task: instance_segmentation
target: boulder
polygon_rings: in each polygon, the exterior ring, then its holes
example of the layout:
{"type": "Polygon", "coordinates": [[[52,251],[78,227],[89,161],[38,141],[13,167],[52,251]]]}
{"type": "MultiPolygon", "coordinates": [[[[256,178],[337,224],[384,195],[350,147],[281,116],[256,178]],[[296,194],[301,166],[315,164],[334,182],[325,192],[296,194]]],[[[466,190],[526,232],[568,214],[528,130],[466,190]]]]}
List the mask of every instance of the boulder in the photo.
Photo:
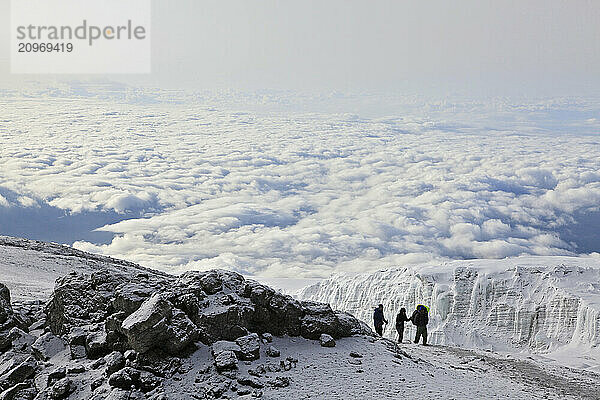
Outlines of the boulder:
{"type": "Polygon", "coordinates": [[[86,353],[89,358],[94,359],[102,356],[106,354],[108,350],[107,337],[106,333],[102,330],[100,331],[93,332],[87,335],[85,346],[86,353]]]}
{"type": "Polygon", "coordinates": [[[190,345],[199,337],[199,331],[182,310],[174,309],[170,320],[168,326],[165,339],[166,349],[170,354],[177,354],[190,345]]]}
{"type": "Polygon", "coordinates": [[[86,371],[86,369],[85,365],[81,364],[77,364],[77,365],[72,366],[67,369],[67,373],[71,375],[80,374],[86,371]]]}
{"type": "Polygon", "coordinates": [[[32,399],[35,393],[28,383],[20,383],[11,387],[0,393],[0,400],[15,400],[28,399],[32,399]]]}
{"type": "Polygon", "coordinates": [[[8,333],[8,337],[12,344],[12,347],[17,350],[23,351],[30,347],[34,343],[36,339],[35,337],[17,327],[13,327],[8,333]]]}
{"type": "Polygon", "coordinates": [[[0,353],[4,352],[10,348],[12,344],[12,340],[10,338],[8,330],[3,332],[0,332],[0,353]]]}
{"type": "Polygon", "coordinates": [[[76,326],[78,327],[71,327],[70,331],[68,335],[68,343],[71,345],[85,345],[88,334],[88,331],[82,328],[83,327],[76,326]]]}
{"type": "Polygon", "coordinates": [[[220,372],[226,370],[236,369],[237,367],[238,360],[235,353],[230,350],[226,350],[219,353],[215,356],[215,363],[216,369],[220,372]]]}
{"type": "Polygon", "coordinates": [[[239,355],[241,360],[255,360],[260,358],[260,340],[258,334],[254,333],[236,339],[236,343],[239,345],[240,349],[239,355]]]}
{"type": "Polygon", "coordinates": [[[129,361],[134,361],[137,357],[137,352],[134,350],[126,350],[124,353],[124,358],[129,361]]]}
{"type": "Polygon", "coordinates": [[[274,346],[269,346],[266,351],[267,356],[272,357],[279,357],[280,355],[280,351],[274,346]]]}
{"type": "Polygon", "coordinates": [[[218,341],[214,343],[213,343],[211,347],[211,351],[213,356],[214,357],[224,351],[232,351],[237,355],[241,353],[241,349],[239,345],[237,343],[229,341],[218,341]]]}
{"type": "Polygon", "coordinates": [[[249,376],[242,376],[237,379],[238,383],[245,386],[249,386],[253,388],[259,389],[264,387],[264,383],[259,379],[255,377],[249,376]]]}
{"type": "Polygon", "coordinates": [[[290,378],[288,377],[282,376],[278,376],[273,379],[267,381],[268,385],[274,387],[278,388],[282,388],[286,387],[290,385],[290,378]]]}
{"type": "Polygon", "coordinates": [[[86,358],[87,354],[86,351],[85,346],[81,345],[71,345],[69,346],[71,359],[75,360],[78,359],[86,358]]]}
{"type": "Polygon", "coordinates": [[[14,313],[11,304],[10,292],[8,288],[4,284],[0,283],[0,328],[4,329],[8,328],[2,325],[6,324],[10,320],[14,313]]]}
{"type": "Polygon", "coordinates": [[[4,373],[4,374],[0,376],[0,387],[10,387],[22,382],[30,378],[35,374],[36,368],[36,362],[32,357],[28,357],[26,360],[20,363],[4,373]]]}
{"type": "Polygon", "coordinates": [[[261,335],[264,342],[267,343],[271,343],[273,340],[273,336],[269,333],[264,333],[261,335]]]}
{"type": "Polygon", "coordinates": [[[167,336],[168,322],[172,314],[172,305],[159,294],[161,293],[155,293],[148,299],[133,313],[126,318],[123,322],[121,328],[124,333],[127,337],[129,345],[135,350],[140,353],[145,353],[153,347],[163,344],[167,336]]]}
{"type": "Polygon", "coordinates": [[[54,369],[48,374],[47,381],[48,386],[52,386],[54,383],[63,378],[66,377],[66,368],[64,367],[57,367],[54,369]]]}
{"type": "Polygon", "coordinates": [[[73,272],[57,280],[53,293],[45,309],[48,324],[54,334],[61,335],[69,332],[70,328],[77,326],[83,326],[104,321],[112,313],[116,311],[133,311],[137,304],[145,294],[157,291],[168,286],[168,282],[174,280],[158,274],[146,274],[146,278],[140,279],[140,274],[119,273],[113,270],[100,269],[90,275],[73,272]]]}
{"type": "Polygon", "coordinates": [[[149,392],[153,390],[162,384],[163,380],[162,378],[158,377],[151,373],[145,371],[141,371],[140,373],[138,386],[141,391],[145,393],[149,392]]]}
{"type": "Polygon", "coordinates": [[[125,359],[122,353],[118,351],[114,351],[104,357],[106,364],[106,372],[109,376],[115,372],[119,371],[121,369],[125,366],[125,359]]]}
{"type": "Polygon", "coordinates": [[[49,395],[50,399],[57,400],[64,399],[68,397],[70,393],[74,391],[74,383],[68,378],[66,377],[59,380],[51,387],[49,391],[49,395]]]}
{"type": "Polygon", "coordinates": [[[126,367],[114,373],[109,377],[109,385],[113,387],[124,389],[129,389],[135,384],[139,381],[140,372],[130,367],[126,367]]]}
{"type": "Polygon", "coordinates": [[[319,337],[320,345],[323,347],[335,347],[336,344],[334,338],[331,336],[327,334],[321,334],[320,339],[319,337]]]}
{"type": "Polygon", "coordinates": [[[50,332],[48,332],[39,337],[31,346],[33,353],[38,360],[44,361],[48,360],[55,355],[65,350],[66,348],[64,341],[50,332]]]}

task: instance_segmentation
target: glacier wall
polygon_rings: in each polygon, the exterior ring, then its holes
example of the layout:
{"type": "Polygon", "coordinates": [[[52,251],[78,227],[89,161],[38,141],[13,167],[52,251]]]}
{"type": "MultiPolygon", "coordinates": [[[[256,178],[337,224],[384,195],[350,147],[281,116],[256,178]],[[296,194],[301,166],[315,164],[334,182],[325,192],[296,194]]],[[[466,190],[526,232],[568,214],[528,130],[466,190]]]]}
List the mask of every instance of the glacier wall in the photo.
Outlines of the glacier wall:
{"type": "MultiPolygon", "coordinates": [[[[429,338],[431,343],[505,351],[525,350],[534,353],[548,353],[568,345],[596,347],[600,342],[600,259],[592,257],[519,257],[505,260],[479,260],[457,261],[436,265],[403,267],[356,275],[334,274],[328,279],[307,287],[298,292],[298,298],[330,303],[334,308],[350,312],[372,325],[372,311],[381,302],[389,323],[385,326],[384,335],[391,338],[398,338],[394,325],[395,317],[401,307],[406,307],[409,317],[418,303],[430,306],[429,338]]],[[[415,329],[411,323],[406,323],[405,337],[414,338],[415,329]]]]}

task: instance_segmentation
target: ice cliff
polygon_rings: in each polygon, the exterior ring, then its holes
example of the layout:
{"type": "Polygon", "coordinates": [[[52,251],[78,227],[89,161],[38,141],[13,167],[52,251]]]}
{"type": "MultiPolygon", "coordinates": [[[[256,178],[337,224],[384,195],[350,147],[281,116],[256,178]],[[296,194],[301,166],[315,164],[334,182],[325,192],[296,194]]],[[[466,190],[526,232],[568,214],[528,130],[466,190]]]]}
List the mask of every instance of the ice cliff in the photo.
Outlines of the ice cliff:
{"type": "MultiPolygon", "coordinates": [[[[410,315],[418,303],[430,306],[429,334],[431,343],[498,350],[517,351],[524,350],[534,353],[547,353],[569,345],[590,348],[600,345],[600,259],[591,257],[518,257],[513,259],[456,261],[437,265],[403,267],[350,276],[337,274],[321,282],[302,289],[297,296],[302,299],[330,303],[334,309],[346,311],[372,324],[372,313],[375,306],[382,302],[389,322],[383,334],[389,338],[396,337],[394,326],[395,316],[401,307],[405,307],[410,315]]],[[[409,336],[414,335],[414,327],[407,322],[409,336]]]]}

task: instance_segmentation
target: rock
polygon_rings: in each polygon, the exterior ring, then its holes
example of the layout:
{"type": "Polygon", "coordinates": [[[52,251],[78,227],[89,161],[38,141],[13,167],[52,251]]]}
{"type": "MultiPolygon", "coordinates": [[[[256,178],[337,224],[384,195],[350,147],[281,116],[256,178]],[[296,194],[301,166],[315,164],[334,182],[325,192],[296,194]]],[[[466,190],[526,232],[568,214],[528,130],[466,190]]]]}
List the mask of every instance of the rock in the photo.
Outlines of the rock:
{"type": "Polygon", "coordinates": [[[42,361],[46,361],[55,355],[65,350],[66,348],[64,341],[50,332],[48,332],[39,337],[31,346],[33,353],[37,359],[42,361]]]}
{"type": "Polygon", "coordinates": [[[124,320],[121,328],[127,337],[129,345],[135,350],[140,353],[144,353],[156,346],[163,344],[167,336],[168,324],[168,320],[172,314],[172,307],[170,303],[162,297],[159,293],[156,293],[148,299],[133,313],[124,320]]]}
{"type": "Polygon", "coordinates": [[[86,344],[86,340],[88,335],[87,331],[80,327],[72,327],[68,336],[68,343],[71,345],[80,345],[84,346],[86,344]]]}
{"type": "Polygon", "coordinates": [[[267,343],[271,343],[273,340],[273,336],[269,333],[263,333],[262,336],[263,340],[267,343]]]}
{"type": "Polygon", "coordinates": [[[266,374],[266,368],[262,365],[258,365],[256,368],[252,369],[248,369],[248,373],[253,376],[260,377],[266,374]]]}
{"type": "Polygon", "coordinates": [[[102,331],[94,332],[87,335],[85,349],[88,357],[92,359],[96,358],[101,357],[107,353],[108,349],[106,338],[106,334],[103,329],[102,331]]]}
{"type": "Polygon", "coordinates": [[[194,342],[199,336],[198,328],[192,323],[185,313],[178,309],[174,309],[167,330],[166,339],[166,350],[172,354],[177,354],[194,342]]]}
{"type": "Polygon", "coordinates": [[[335,347],[336,344],[334,338],[327,334],[322,334],[319,339],[321,347],[335,347]]]}
{"type": "Polygon", "coordinates": [[[357,352],[353,351],[349,353],[350,357],[357,358],[362,358],[363,356],[363,355],[357,352]]]}
{"type": "Polygon", "coordinates": [[[264,387],[264,383],[257,378],[255,377],[241,376],[243,377],[238,377],[237,382],[242,385],[247,386],[249,386],[253,388],[259,389],[264,387]]]}
{"type": "Polygon", "coordinates": [[[86,358],[87,356],[85,346],[81,345],[69,345],[70,351],[70,355],[73,360],[86,358]]]}
{"type": "Polygon", "coordinates": [[[134,361],[137,357],[137,352],[134,350],[126,350],[124,354],[124,358],[129,361],[134,361]]]}
{"type": "Polygon", "coordinates": [[[117,351],[113,351],[113,352],[105,356],[104,359],[106,363],[106,372],[109,376],[115,372],[119,371],[121,369],[125,366],[125,359],[122,353],[117,351]]]}
{"type": "Polygon", "coordinates": [[[302,317],[301,324],[301,333],[303,337],[310,339],[318,339],[323,333],[339,337],[338,327],[339,323],[335,314],[328,304],[304,301],[302,304],[306,314],[302,317]]]}
{"type": "Polygon", "coordinates": [[[139,388],[142,392],[146,393],[151,391],[159,387],[162,383],[163,379],[152,374],[148,372],[142,371],[139,378],[139,388]]]}
{"type": "Polygon", "coordinates": [[[56,281],[55,288],[48,304],[45,309],[48,323],[52,332],[57,335],[62,335],[69,332],[70,328],[74,326],[81,326],[102,321],[108,316],[111,303],[110,299],[114,296],[114,292],[117,286],[129,280],[126,276],[105,270],[100,270],[89,275],[72,272],[56,281]]]}
{"type": "Polygon", "coordinates": [[[239,388],[236,393],[237,393],[238,396],[243,396],[248,395],[252,393],[252,390],[248,388],[239,388]]]}
{"type": "Polygon", "coordinates": [[[95,369],[94,370],[98,369],[102,366],[106,364],[106,361],[103,359],[105,358],[101,358],[94,360],[90,365],[91,369],[95,369]]]}
{"type": "Polygon", "coordinates": [[[9,339],[11,342],[14,349],[22,351],[26,350],[29,347],[35,342],[36,338],[28,333],[25,332],[21,329],[17,327],[13,327],[8,334],[9,339]]]}
{"type": "Polygon", "coordinates": [[[111,375],[110,376],[108,381],[109,385],[115,387],[123,389],[130,389],[134,384],[138,382],[140,376],[140,372],[130,367],[126,367],[116,372],[111,375]]]}
{"type": "Polygon", "coordinates": [[[94,391],[104,383],[104,378],[101,376],[92,381],[90,384],[91,390],[94,391]]]}
{"type": "Polygon", "coordinates": [[[45,316],[41,316],[43,317],[34,322],[29,326],[29,331],[42,330],[44,329],[45,325],[45,316]]]}
{"type": "Polygon", "coordinates": [[[115,296],[112,302],[114,309],[122,311],[127,315],[129,315],[137,310],[143,303],[147,299],[158,289],[151,286],[143,286],[136,282],[129,282],[118,287],[115,291],[115,296]]]}
{"type": "Polygon", "coordinates": [[[273,346],[269,346],[266,351],[267,356],[272,357],[278,357],[280,356],[280,352],[277,348],[273,346]]]}
{"type": "Polygon", "coordinates": [[[68,368],[67,371],[68,374],[73,375],[82,373],[86,371],[85,365],[81,364],[80,364],[68,368]]]}
{"type": "Polygon", "coordinates": [[[240,346],[240,359],[249,361],[259,359],[260,357],[260,340],[258,334],[254,333],[236,339],[236,343],[240,346]]]}
{"type": "Polygon", "coordinates": [[[114,388],[116,389],[111,390],[110,394],[106,397],[106,400],[128,400],[130,399],[130,395],[129,391],[118,388],[114,388]]]}
{"type": "Polygon", "coordinates": [[[211,347],[211,350],[213,357],[219,354],[224,351],[232,351],[236,353],[237,356],[241,353],[241,349],[239,345],[237,343],[229,341],[218,341],[214,343],[213,343],[211,347]]]}
{"type": "Polygon", "coordinates": [[[0,283],[0,328],[5,329],[9,328],[6,326],[2,326],[10,320],[14,313],[11,304],[10,292],[8,288],[4,284],[0,283]]]}
{"type": "Polygon", "coordinates": [[[65,377],[59,380],[50,388],[49,393],[49,397],[52,399],[57,400],[66,398],[74,389],[74,385],[70,379],[65,377]]]}
{"type": "Polygon", "coordinates": [[[290,378],[282,376],[278,376],[274,379],[272,379],[268,381],[267,380],[267,384],[273,387],[279,388],[283,388],[289,386],[290,384],[290,378]]]}
{"type": "Polygon", "coordinates": [[[50,372],[48,376],[47,381],[48,386],[52,386],[54,383],[63,378],[66,377],[66,368],[61,366],[54,369],[50,372]]]}
{"type": "Polygon", "coordinates": [[[236,356],[234,352],[230,350],[226,350],[219,353],[215,356],[215,365],[218,371],[222,371],[227,370],[236,369],[238,361],[236,356]]]}
{"type": "Polygon", "coordinates": [[[31,400],[35,395],[35,390],[31,388],[29,384],[25,383],[20,383],[15,385],[0,393],[0,400],[31,400]]]}
{"type": "Polygon", "coordinates": [[[0,387],[9,387],[17,384],[22,382],[31,377],[35,374],[36,366],[35,360],[31,357],[28,357],[26,360],[20,363],[6,372],[0,376],[0,387]]]}
{"type": "Polygon", "coordinates": [[[294,367],[295,367],[288,359],[280,361],[279,370],[289,371],[290,370],[294,367]]]}
{"type": "Polygon", "coordinates": [[[4,331],[6,332],[0,332],[0,353],[4,352],[10,348],[12,344],[12,340],[10,339],[9,332],[4,331]]]}

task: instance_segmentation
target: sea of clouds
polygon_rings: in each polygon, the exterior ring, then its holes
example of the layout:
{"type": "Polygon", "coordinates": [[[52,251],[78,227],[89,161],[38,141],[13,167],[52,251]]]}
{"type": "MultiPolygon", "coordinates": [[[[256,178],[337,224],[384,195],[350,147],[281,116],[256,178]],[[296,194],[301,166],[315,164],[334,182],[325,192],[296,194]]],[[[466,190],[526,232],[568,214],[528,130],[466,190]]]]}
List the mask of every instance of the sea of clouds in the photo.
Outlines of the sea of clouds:
{"type": "Polygon", "coordinates": [[[289,93],[255,94],[246,99],[247,108],[233,95],[184,94],[105,86],[100,96],[83,87],[75,85],[63,89],[0,92],[0,233],[71,243],[76,247],[175,272],[218,267],[229,268],[245,274],[268,277],[325,277],[335,271],[363,271],[436,259],[501,258],[523,254],[564,255],[600,252],[600,102],[589,99],[547,99],[517,102],[499,99],[475,102],[426,101],[399,97],[395,100],[357,95],[353,100],[338,94],[295,100],[289,93]],[[378,100],[385,104],[386,115],[374,113],[378,100]]]}

